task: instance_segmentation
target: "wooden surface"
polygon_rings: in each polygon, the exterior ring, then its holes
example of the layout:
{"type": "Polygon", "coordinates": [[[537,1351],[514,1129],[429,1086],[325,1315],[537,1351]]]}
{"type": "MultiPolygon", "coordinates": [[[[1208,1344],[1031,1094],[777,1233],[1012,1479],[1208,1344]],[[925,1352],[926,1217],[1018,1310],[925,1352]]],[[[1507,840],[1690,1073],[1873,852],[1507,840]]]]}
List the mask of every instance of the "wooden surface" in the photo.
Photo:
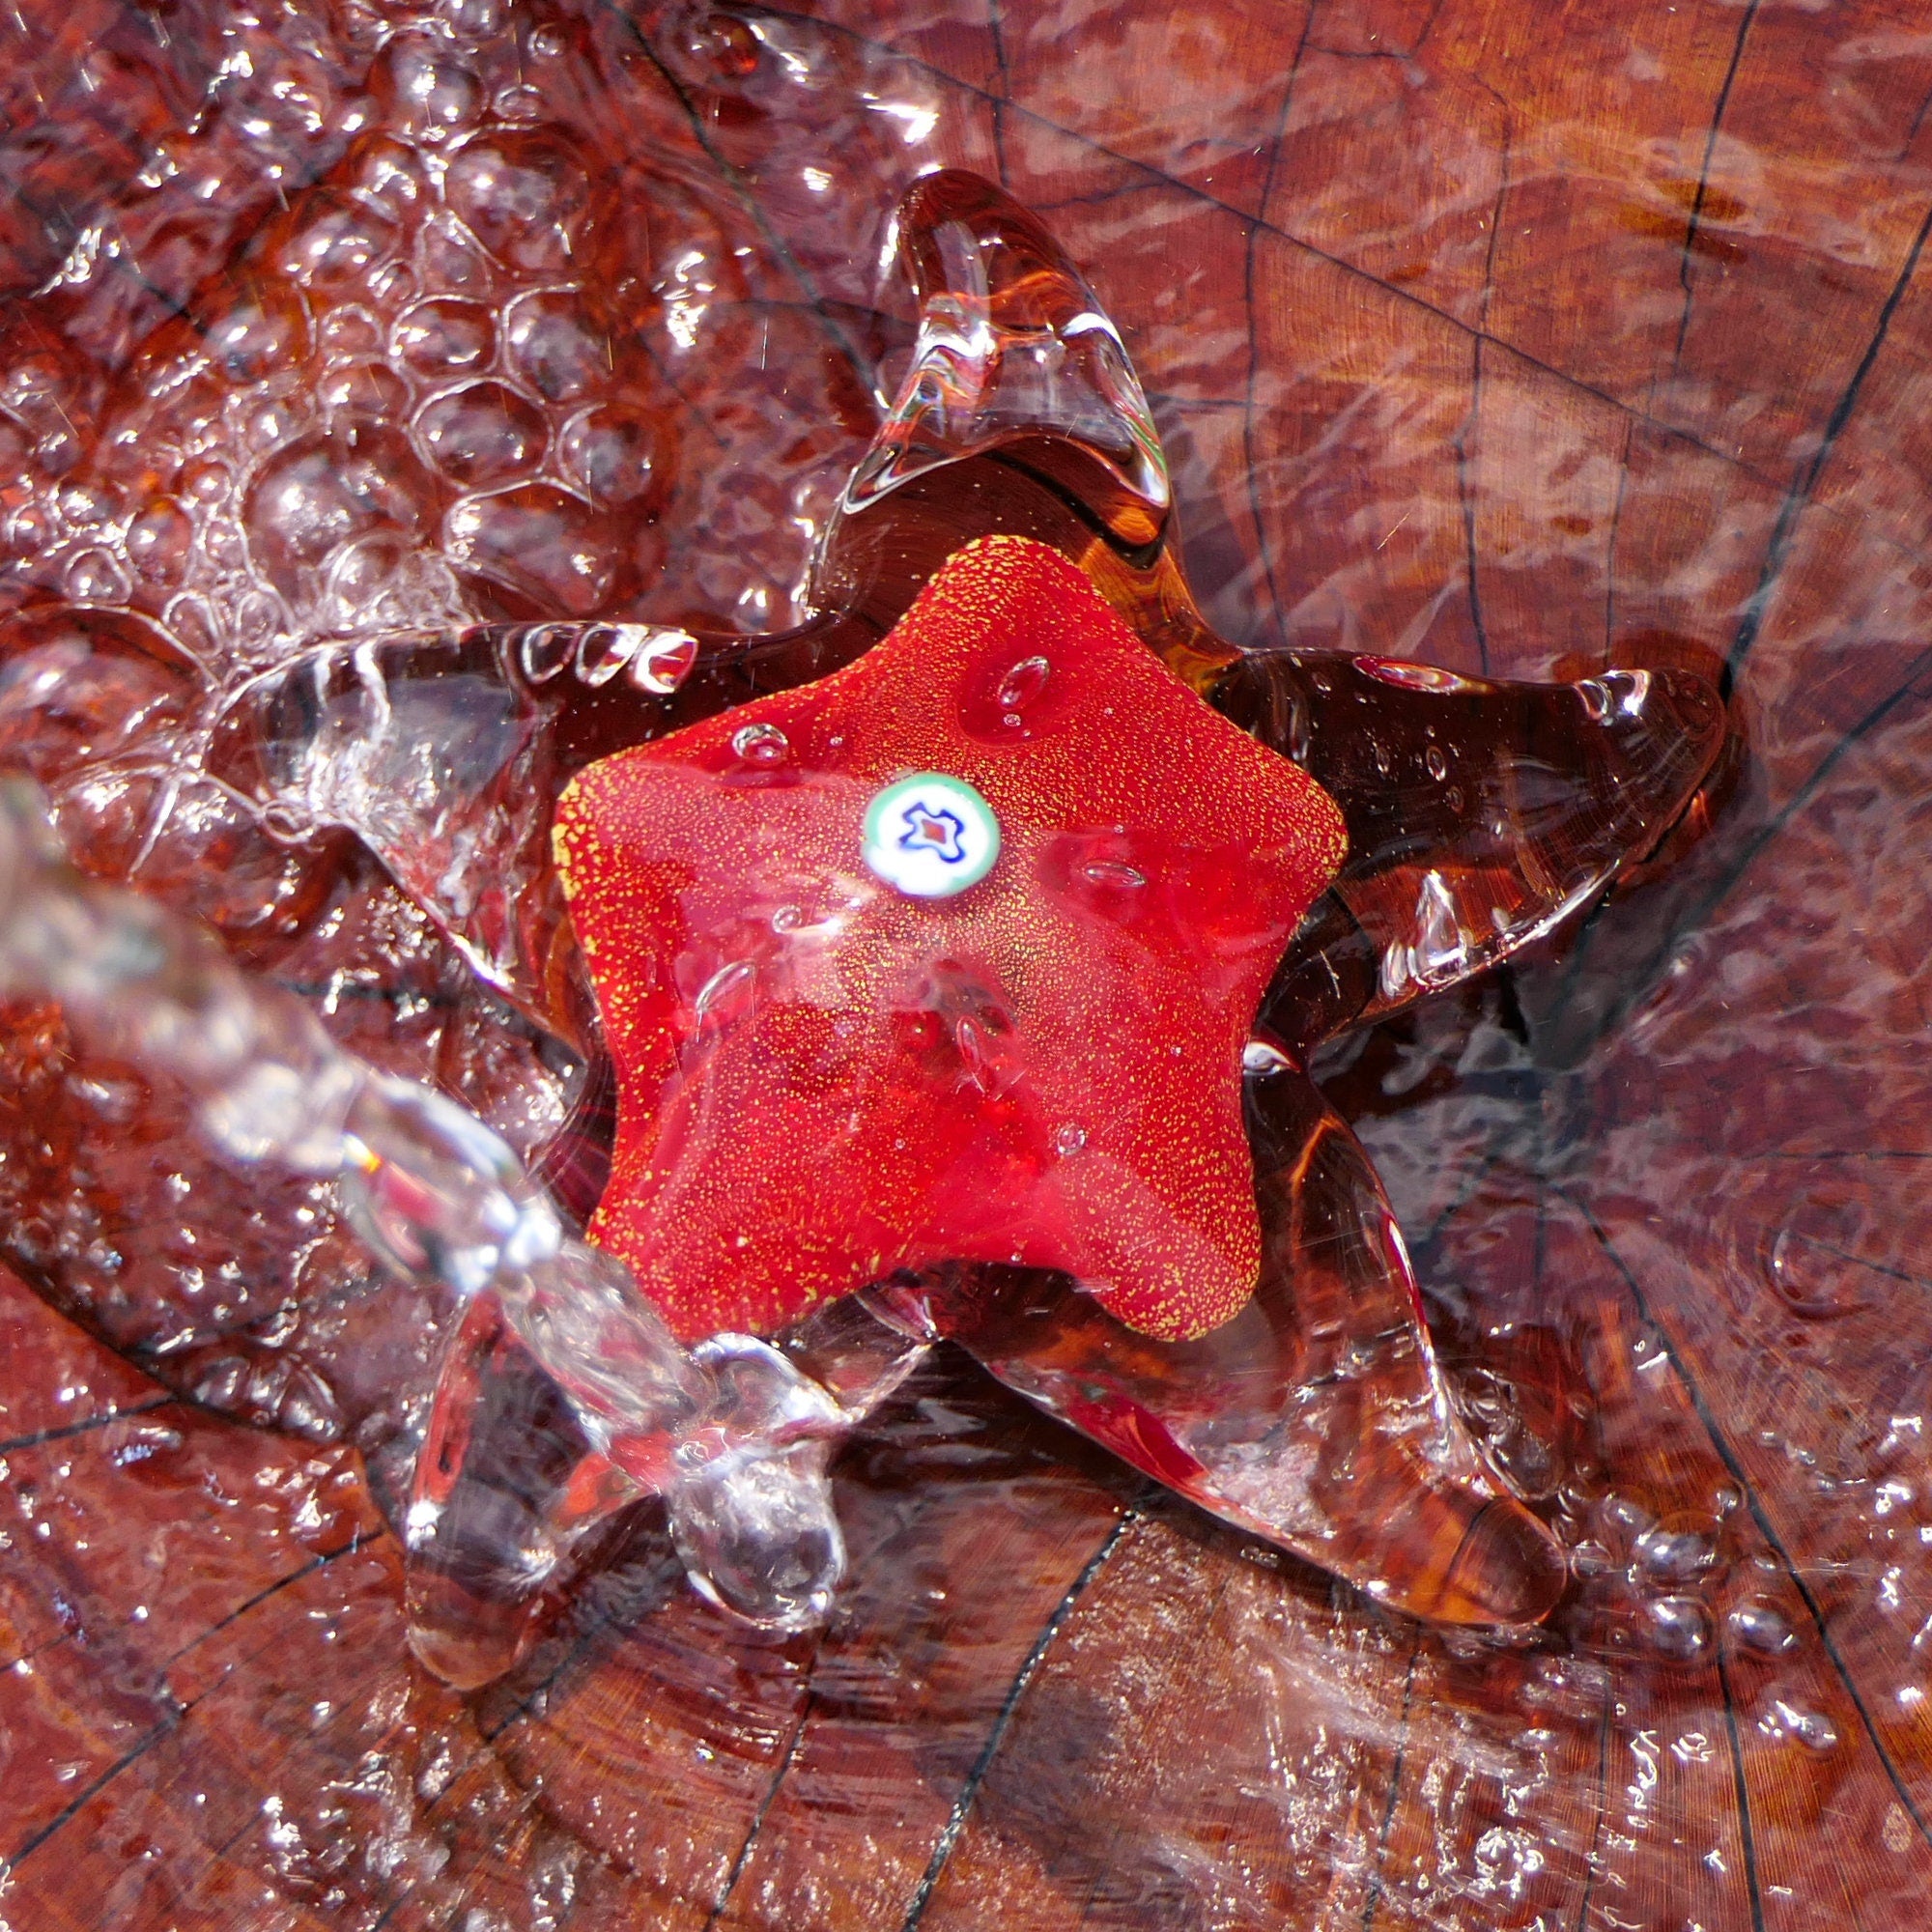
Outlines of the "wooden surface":
{"type": "MultiPolygon", "coordinates": [[[[1932,1506],[1928,1459],[1926,816],[1932,744],[1924,463],[1932,43],[1917,6],[1517,1],[836,7],[725,19],[692,8],[525,14],[474,1],[443,13],[528,73],[549,126],[597,183],[599,301],[664,350],[637,376],[679,457],[658,537],[610,577],[607,607],[759,623],[782,615],[810,521],[870,430],[870,364],[905,336],[876,271],[886,213],[912,170],[944,160],[989,171],[1050,219],[1123,327],[1174,457],[1190,570],[1215,624],[1236,641],[1359,648],[1530,675],[1717,655],[1729,665],[1744,747],[1707,837],[1546,959],[1339,1055],[1327,1078],[1386,1177],[1468,1411],[1576,1550],[1578,1584],[1544,1637],[1513,1649],[1441,1641],[1164,1499],[948,1358],[840,1465],[854,1582],[823,1639],[747,1639],[689,1598],[653,1525],[640,1522],[518,1676],[467,1702],[411,1667],[400,1637],[397,1548],[370,1492],[422,1373],[433,1311],[358,1290],[348,1262],[275,1253],[242,1230],[225,1313],[180,1312],[174,1225],[239,1229],[246,1189],[196,1172],[178,1211],[154,1135],[167,1097],[57,1099],[49,1021],[14,1015],[7,1136],[13,1253],[69,1314],[5,1278],[0,1572],[0,1917],[15,1932],[52,1928],[1210,1927],[1910,1929],[1932,1882],[1932,1506]],[[69,1189],[128,1256],[118,1299],[73,1245],[20,1230],[69,1189]]],[[[208,327],[230,258],[278,245],[348,142],[392,14],[195,5],[165,12],[26,5],[5,29],[7,368],[43,367],[77,445],[59,474],[133,483],[117,424],[163,443],[183,408],[142,386],[187,327],[208,327]]],[[[227,912],[250,956],[316,991],[352,1041],[467,1093],[539,1145],[557,1097],[541,1060],[360,860],[314,854],[270,931],[227,912]]],[[[10,509],[52,489],[44,419],[8,391],[10,509]]],[[[11,525],[7,610],[74,594],[11,525]]],[[[213,599],[209,676],[235,675],[246,613],[213,599]]],[[[174,832],[179,895],[206,893],[208,849],[174,832]]],[[[443,496],[417,505],[424,554],[448,546],[443,496]]],[[[129,605],[179,627],[171,578],[129,605]]]]}

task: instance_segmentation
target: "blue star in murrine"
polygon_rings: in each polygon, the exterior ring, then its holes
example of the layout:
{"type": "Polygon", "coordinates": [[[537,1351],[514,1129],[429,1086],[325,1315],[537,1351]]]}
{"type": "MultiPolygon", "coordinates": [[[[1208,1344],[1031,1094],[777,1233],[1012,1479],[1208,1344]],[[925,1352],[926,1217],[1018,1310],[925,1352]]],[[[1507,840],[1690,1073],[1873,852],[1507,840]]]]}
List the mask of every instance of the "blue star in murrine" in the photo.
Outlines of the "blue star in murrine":
{"type": "Polygon", "coordinates": [[[902,848],[910,850],[929,850],[949,865],[960,863],[966,856],[964,842],[965,825],[956,813],[944,808],[934,809],[916,799],[904,807],[902,815],[906,828],[897,841],[902,848]]]}

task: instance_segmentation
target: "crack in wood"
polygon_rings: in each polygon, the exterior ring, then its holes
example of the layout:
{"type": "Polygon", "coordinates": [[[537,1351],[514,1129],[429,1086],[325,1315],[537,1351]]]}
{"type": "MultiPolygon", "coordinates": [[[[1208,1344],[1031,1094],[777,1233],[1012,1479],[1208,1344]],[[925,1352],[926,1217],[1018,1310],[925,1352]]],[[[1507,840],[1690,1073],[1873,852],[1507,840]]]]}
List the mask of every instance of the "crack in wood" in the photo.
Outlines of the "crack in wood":
{"type": "Polygon", "coordinates": [[[900,1932],[917,1932],[1021,1701],[1057,1636],[1131,1525],[1141,1519],[1145,1505],[1138,1499],[1128,1505],[1080,1571],[1042,1628],[1011,1682],[983,1745],[955,1801],[901,1923],[900,1932]]]}

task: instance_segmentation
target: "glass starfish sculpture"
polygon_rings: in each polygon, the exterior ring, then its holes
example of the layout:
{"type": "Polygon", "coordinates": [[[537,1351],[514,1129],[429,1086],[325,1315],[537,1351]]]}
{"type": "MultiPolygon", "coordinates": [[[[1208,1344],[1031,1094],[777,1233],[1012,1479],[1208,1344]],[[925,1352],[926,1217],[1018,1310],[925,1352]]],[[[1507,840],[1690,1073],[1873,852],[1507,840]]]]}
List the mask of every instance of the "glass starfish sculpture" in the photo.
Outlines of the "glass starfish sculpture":
{"type": "MultiPolygon", "coordinates": [[[[1032,215],[978,177],[948,171],[920,180],[897,213],[896,242],[921,307],[911,364],[820,548],[810,624],[774,638],[712,637],[639,624],[503,626],[329,654],[264,679],[233,714],[228,742],[259,790],[360,832],[486,977],[591,1063],[585,1104],[547,1174],[688,1341],[746,1331],[770,1338],[832,1394],[839,1413],[797,1418],[799,1439],[854,1426],[937,1338],[959,1344],[1003,1382],[1200,1507],[1418,1617],[1482,1628],[1533,1625],[1566,1588],[1564,1549],[1477,1447],[1436,1362],[1401,1233],[1363,1148],[1307,1074],[1315,1048],[1490,969],[1590,904],[1686,812],[1722,744],[1725,711],[1711,684],[1685,670],[1613,670],[1568,685],[1499,684],[1375,657],[1236,648],[1209,633],[1181,576],[1161,443],[1117,333],[1081,276],[1032,215]],[[492,747],[433,791],[418,782],[422,733],[492,747]]],[[[528,1640],[537,1599],[592,1530],[656,1482],[647,1453],[582,1437],[486,1294],[472,1304],[447,1355],[418,1478],[410,1594],[419,1648],[459,1681],[494,1675],[528,1640]]]]}

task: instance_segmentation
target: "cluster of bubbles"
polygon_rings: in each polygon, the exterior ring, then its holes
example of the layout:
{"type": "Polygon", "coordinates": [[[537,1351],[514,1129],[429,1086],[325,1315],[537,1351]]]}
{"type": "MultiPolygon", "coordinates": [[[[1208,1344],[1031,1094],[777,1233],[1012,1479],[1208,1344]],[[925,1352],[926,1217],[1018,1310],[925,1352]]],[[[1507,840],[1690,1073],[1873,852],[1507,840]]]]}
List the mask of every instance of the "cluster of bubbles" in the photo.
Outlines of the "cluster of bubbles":
{"type": "MultiPolygon", "coordinates": [[[[157,139],[137,176],[104,190],[56,274],[6,315],[0,372],[0,763],[39,781],[62,840],[90,873],[131,883],[211,924],[242,957],[311,998],[338,1044],[461,1095],[530,1157],[565,1121],[582,1072],[573,1057],[482,986],[435,923],[341,833],[276,822],[215,755],[220,725],[247,682],[307,651],[496,620],[597,621],[581,638],[679,636],[678,625],[764,630],[801,617],[807,564],[838,485],[871,426],[867,384],[816,354],[820,326],[762,242],[754,212],[706,166],[684,106],[622,20],[495,0],[215,10],[181,24],[172,58],[208,77],[200,115],[157,139]]],[[[58,1297],[204,1401],[320,1435],[358,1426],[350,1357],[407,1339],[339,1333],[364,1267],[328,1205],[298,1178],[276,1185],[309,1220],[293,1248],[267,1231],[255,1191],[180,1152],[170,1092],[123,1067],[75,1064],[58,1014],[14,1008],[0,1080],[0,1208],[7,1254],[58,1297]]]]}

